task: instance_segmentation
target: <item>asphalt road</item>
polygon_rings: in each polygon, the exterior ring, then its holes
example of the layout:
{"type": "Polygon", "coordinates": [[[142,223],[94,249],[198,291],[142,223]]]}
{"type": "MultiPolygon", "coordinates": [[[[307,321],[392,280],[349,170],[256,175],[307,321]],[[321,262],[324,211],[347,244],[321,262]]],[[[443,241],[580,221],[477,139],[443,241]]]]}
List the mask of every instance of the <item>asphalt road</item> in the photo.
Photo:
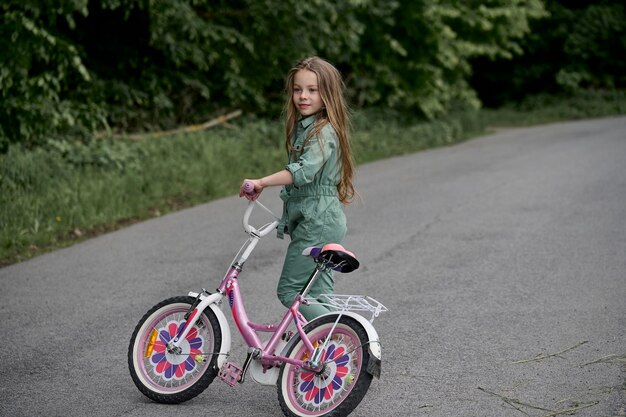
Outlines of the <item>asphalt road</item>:
{"type": "MultiPolygon", "coordinates": [[[[357,183],[363,201],[348,207],[349,233],[344,246],[355,252],[363,264],[359,271],[337,278],[336,293],[368,294],[380,300],[391,310],[375,322],[383,343],[382,379],[374,381],[367,396],[352,416],[545,416],[571,409],[575,416],[626,416],[626,117],[548,125],[504,131],[453,146],[360,166],[357,183]]],[[[127,367],[127,346],[134,326],[148,308],[160,300],[204,287],[212,291],[245,238],[240,222],[246,203],[235,196],[141,223],[23,263],[0,269],[0,416],[281,416],[275,389],[258,385],[251,380],[233,389],[217,379],[202,395],[187,403],[170,407],[149,402],[133,385],[127,367]]],[[[262,322],[278,319],[279,304],[273,295],[287,242],[268,237],[259,246],[240,277],[250,317],[262,322]]],[[[234,333],[233,360],[244,359],[240,338],[234,333]]],[[[278,210],[277,192],[267,191],[261,199],[278,210]]]]}

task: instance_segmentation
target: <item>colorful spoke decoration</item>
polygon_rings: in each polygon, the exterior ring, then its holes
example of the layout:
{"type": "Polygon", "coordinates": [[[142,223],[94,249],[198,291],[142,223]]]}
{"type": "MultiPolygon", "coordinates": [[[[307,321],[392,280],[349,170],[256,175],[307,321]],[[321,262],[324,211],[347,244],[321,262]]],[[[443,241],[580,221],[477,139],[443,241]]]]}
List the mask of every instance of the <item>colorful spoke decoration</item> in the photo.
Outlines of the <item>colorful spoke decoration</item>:
{"type": "Polygon", "coordinates": [[[196,327],[192,328],[180,346],[182,354],[176,354],[167,351],[167,344],[181,331],[186,321],[179,322],[170,322],[162,328],[156,329],[158,333],[158,338],[154,343],[150,357],[150,363],[153,367],[155,373],[166,380],[170,380],[174,379],[179,380],[185,377],[186,374],[193,372],[196,367],[196,358],[204,358],[203,352],[204,338],[198,334],[196,327]]]}
{"type": "Polygon", "coordinates": [[[298,376],[297,393],[303,402],[311,406],[318,407],[324,403],[333,403],[335,397],[341,395],[342,392],[348,390],[354,378],[352,374],[354,369],[350,363],[350,354],[348,348],[345,344],[333,340],[329,342],[325,352],[323,352],[323,359],[326,364],[325,370],[320,374],[310,371],[303,371],[298,376]]]}

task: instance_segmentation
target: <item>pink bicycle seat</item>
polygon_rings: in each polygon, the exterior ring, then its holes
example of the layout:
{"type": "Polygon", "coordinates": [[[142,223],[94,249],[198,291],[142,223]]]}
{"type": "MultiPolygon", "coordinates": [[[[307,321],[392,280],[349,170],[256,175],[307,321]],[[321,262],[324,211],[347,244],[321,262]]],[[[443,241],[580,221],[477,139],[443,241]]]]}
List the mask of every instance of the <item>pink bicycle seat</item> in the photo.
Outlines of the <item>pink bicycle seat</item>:
{"type": "Polygon", "coordinates": [[[302,255],[310,257],[314,259],[321,259],[330,265],[333,270],[344,273],[348,273],[358,269],[360,264],[353,253],[345,249],[342,245],[334,243],[330,243],[320,247],[311,247],[307,248],[303,251],[302,255]]]}

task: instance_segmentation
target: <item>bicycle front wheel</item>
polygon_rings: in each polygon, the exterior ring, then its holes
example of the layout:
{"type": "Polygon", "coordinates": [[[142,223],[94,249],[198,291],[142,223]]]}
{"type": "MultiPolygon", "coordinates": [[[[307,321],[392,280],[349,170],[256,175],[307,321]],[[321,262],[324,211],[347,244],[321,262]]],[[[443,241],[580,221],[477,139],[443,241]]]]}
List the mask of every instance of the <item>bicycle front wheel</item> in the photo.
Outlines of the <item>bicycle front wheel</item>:
{"type": "Polygon", "coordinates": [[[185,322],[185,316],[195,299],[188,296],[179,296],[162,301],[147,312],[137,325],[131,338],[128,353],[128,363],[131,376],[138,389],[151,400],[161,403],[181,403],[197,396],[209,386],[217,374],[217,353],[221,344],[221,329],[217,318],[211,309],[205,310],[182,343],[180,352],[170,352],[166,346],[178,333],[185,322]]]}
{"type": "MultiPolygon", "coordinates": [[[[342,316],[333,331],[332,329],[338,316],[325,316],[308,323],[304,329],[314,347],[326,346],[322,353],[323,369],[317,373],[288,363],[284,364],[279,375],[278,394],[280,404],[285,415],[291,417],[323,416],[330,417],[346,416],[352,412],[360,402],[368,390],[373,377],[366,370],[369,357],[367,333],[357,321],[347,316],[342,316]]],[[[291,358],[306,360],[311,354],[301,340],[298,340],[286,355],[291,358]]]]}

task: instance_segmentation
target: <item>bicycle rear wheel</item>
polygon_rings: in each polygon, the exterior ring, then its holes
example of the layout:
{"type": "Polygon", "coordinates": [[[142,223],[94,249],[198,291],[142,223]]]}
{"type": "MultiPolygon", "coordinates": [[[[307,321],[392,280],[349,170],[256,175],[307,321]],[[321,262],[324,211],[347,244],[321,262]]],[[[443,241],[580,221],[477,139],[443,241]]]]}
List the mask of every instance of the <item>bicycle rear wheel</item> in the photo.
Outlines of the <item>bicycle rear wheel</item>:
{"type": "Polygon", "coordinates": [[[167,344],[178,332],[185,321],[184,317],[195,299],[188,296],[179,296],[162,301],[147,312],[137,325],[131,338],[128,353],[128,363],[131,376],[138,389],[153,401],[172,404],[184,402],[198,395],[209,386],[217,374],[217,357],[216,353],[221,345],[221,329],[217,318],[211,309],[207,308],[202,314],[181,345],[182,350],[179,354],[168,351],[167,344]]]}
{"type": "MultiPolygon", "coordinates": [[[[331,330],[338,316],[325,316],[308,323],[304,329],[308,337],[315,347],[324,345],[328,341],[322,355],[325,367],[318,373],[285,363],[280,372],[278,382],[278,398],[285,415],[291,417],[323,416],[330,417],[346,416],[352,412],[360,402],[368,390],[373,377],[366,370],[369,357],[367,333],[357,321],[347,316],[341,317],[331,336],[331,330]]],[[[306,360],[311,354],[302,341],[298,340],[287,354],[288,357],[306,360]]]]}

